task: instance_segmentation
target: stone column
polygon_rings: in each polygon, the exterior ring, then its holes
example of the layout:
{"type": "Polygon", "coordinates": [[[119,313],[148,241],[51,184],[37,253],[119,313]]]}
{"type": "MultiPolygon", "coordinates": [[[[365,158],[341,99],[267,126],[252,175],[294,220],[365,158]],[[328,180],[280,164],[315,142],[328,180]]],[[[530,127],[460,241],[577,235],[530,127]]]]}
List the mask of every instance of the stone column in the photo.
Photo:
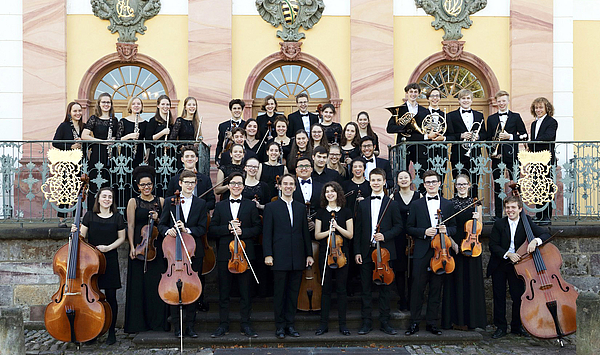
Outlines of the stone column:
{"type": "Polygon", "coordinates": [[[1,354],[25,354],[25,348],[24,331],[22,310],[19,308],[0,308],[0,349],[3,349],[1,354]]]}
{"type": "Polygon", "coordinates": [[[581,292],[578,297],[577,304],[577,355],[594,355],[600,353],[600,314],[597,309],[600,309],[600,296],[596,292],[581,292]]]}

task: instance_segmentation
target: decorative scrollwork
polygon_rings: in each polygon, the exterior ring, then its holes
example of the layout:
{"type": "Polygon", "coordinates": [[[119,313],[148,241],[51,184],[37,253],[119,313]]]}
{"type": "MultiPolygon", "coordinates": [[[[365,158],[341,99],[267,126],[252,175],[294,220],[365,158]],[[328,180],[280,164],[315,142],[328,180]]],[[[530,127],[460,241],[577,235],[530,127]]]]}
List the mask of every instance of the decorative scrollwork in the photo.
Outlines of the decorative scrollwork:
{"type": "Polygon", "coordinates": [[[41,185],[41,190],[46,199],[53,203],[69,205],[73,204],[77,202],[77,196],[82,182],[78,177],[81,170],[81,166],[80,162],[83,155],[81,150],[77,149],[73,150],[68,150],[50,149],[47,154],[50,163],[49,168],[51,176],[41,185]]]}
{"type": "Polygon", "coordinates": [[[522,176],[519,180],[519,184],[521,188],[521,194],[522,198],[525,203],[540,205],[549,202],[553,201],[555,195],[558,189],[554,181],[549,177],[551,172],[552,166],[548,165],[550,163],[551,155],[550,151],[532,152],[521,151],[518,155],[522,164],[521,171],[522,176]]]}

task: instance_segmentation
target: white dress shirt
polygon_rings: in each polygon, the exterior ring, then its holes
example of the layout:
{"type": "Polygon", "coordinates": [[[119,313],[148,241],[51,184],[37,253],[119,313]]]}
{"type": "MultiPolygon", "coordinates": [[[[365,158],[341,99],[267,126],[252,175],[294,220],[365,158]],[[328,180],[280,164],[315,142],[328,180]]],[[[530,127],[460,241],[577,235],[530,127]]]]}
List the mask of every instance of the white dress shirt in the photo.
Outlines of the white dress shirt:
{"type": "Polygon", "coordinates": [[[292,228],[294,224],[292,223],[294,222],[293,215],[293,210],[292,205],[293,199],[290,201],[289,202],[282,198],[281,199],[284,203],[285,201],[286,207],[287,207],[290,220],[290,225],[292,228]]]}
{"type": "Polygon", "coordinates": [[[308,110],[305,114],[304,114],[300,112],[300,113],[305,131],[306,131],[310,138],[310,118],[308,110]]]}
{"type": "Polygon", "coordinates": [[[467,129],[467,131],[471,131],[474,121],[472,112],[469,112],[463,113],[463,109],[461,108],[460,107],[460,111],[462,119],[467,129]]]}
{"type": "Polygon", "coordinates": [[[309,183],[302,183],[302,179],[298,177],[298,183],[300,186],[304,199],[305,203],[311,200],[312,194],[312,179],[308,178],[309,183]]]}
{"type": "Polygon", "coordinates": [[[418,104],[416,101],[414,107],[408,100],[406,103],[408,110],[411,114],[416,115],[418,112],[418,104]]]}
{"type": "Polygon", "coordinates": [[[365,157],[362,158],[366,160],[365,170],[364,172],[365,178],[368,182],[370,173],[375,167],[376,169],[376,159],[374,155],[371,158],[372,161],[370,161],[365,157]]]}
{"type": "Polygon", "coordinates": [[[377,196],[382,197],[378,199],[371,199],[371,244],[375,243],[374,235],[376,231],[377,224],[379,220],[379,213],[381,208],[382,202],[384,195],[383,191],[381,194],[377,195],[373,194],[372,197],[377,196]]]}
{"type": "Polygon", "coordinates": [[[515,253],[515,244],[514,240],[519,221],[520,221],[520,217],[518,217],[515,222],[514,220],[508,219],[510,231],[510,237],[511,239],[508,251],[504,254],[504,259],[507,259],[507,254],[510,253],[515,253]]]}
{"type": "MultiPolygon", "coordinates": [[[[230,202],[230,208],[231,214],[233,219],[237,219],[238,217],[239,210],[241,205],[241,201],[240,203],[232,203],[230,202]]],[[[230,196],[230,201],[233,200],[234,198],[230,196]]],[[[241,195],[237,200],[239,199],[240,200],[242,199],[241,195]]]]}
{"type": "MultiPolygon", "coordinates": [[[[502,130],[504,130],[505,127],[508,119],[509,111],[505,111],[507,112],[498,112],[499,116],[499,121],[501,125],[502,130]]],[[[513,140],[513,134],[510,134],[510,136],[509,140],[513,140]]]]}
{"type": "Polygon", "coordinates": [[[547,115],[543,115],[541,118],[537,118],[535,122],[536,122],[536,126],[535,135],[533,138],[533,139],[537,139],[540,128],[544,119],[547,115]]]}
{"type": "MultiPolygon", "coordinates": [[[[438,197],[437,199],[428,199],[435,196],[430,196],[426,194],[426,199],[428,210],[431,226],[432,227],[437,227],[438,223],[438,218],[437,211],[440,207],[440,198],[442,198],[438,195],[434,195],[438,197]]],[[[425,239],[429,238],[425,235],[425,239]]]]}
{"type": "MultiPolygon", "coordinates": [[[[187,224],[188,216],[189,218],[189,213],[191,208],[192,202],[193,197],[186,197],[182,195],[181,196],[181,210],[183,214],[184,220],[184,225],[187,224]]],[[[191,234],[191,230],[190,229],[186,227],[186,232],[191,234]]]]}

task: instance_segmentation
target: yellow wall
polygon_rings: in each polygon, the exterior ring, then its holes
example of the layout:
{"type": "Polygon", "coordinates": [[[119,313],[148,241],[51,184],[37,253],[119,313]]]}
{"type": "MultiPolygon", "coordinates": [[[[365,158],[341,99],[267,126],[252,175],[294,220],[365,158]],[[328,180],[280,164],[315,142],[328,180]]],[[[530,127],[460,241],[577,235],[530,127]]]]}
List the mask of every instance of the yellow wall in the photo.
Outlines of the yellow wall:
{"type": "MultiPolygon", "coordinates": [[[[308,40],[302,40],[302,52],[312,55],[324,63],[332,73],[338,86],[342,103],[339,116],[343,124],[351,119],[350,88],[351,84],[350,55],[350,17],[324,16],[315,27],[305,32],[308,40]]],[[[232,93],[233,97],[242,97],[247,78],[255,65],[268,56],[281,50],[279,44],[282,40],[276,36],[277,29],[266,22],[259,16],[233,16],[232,23],[232,93]]]]}
{"type": "MultiPolygon", "coordinates": [[[[394,17],[394,69],[395,103],[399,105],[404,97],[404,89],[414,69],[425,59],[431,55],[441,51],[441,43],[444,33],[442,29],[436,31],[431,25],[432,17],[394,17]]],[[[463,38],[461,40],[466,41],[464,51],[474,54],[483,60],[492,70],[496,76],[501,88],[509,88],[510,80],[510,56],[506,48],[510,48],[510,21],[508,17],[477,17],[470,29],[462,29],[463,38]]],[[[486,93],[489,98],[494,93],[486,93]]]]}
{"type": "Polygon", "coordinates": [[[574,68],[573,79],[573,96],[574,140],[591,140],[595,141],[600,140],[600,125],[592,123],[597,121],[594,107],[597,106],[597,88],[600,81],[600,73],[597,62],[600,55],[600,43],[596,40],[590,40],[590,36],[594,36],[600,32],[600,21],[574,21],[573,44],[573,64],[574,68]]]}
{"type": "MultiPolygon", "coordinates": [[[[145,23],[148,28],[145,35],[137,35],[138,52],[151,57],[164,66],[174,82],[179,100],[183,100],[188,94],[188,55],[187,51],[188,45],[188,16],[159,15],[145,23]]],[[[109,21],[101,20],[92,15],[67,15],[67,95],[68,101],[77,98],[77,94],[82,77],[91,65],[104,56],[115,52],[118,33],[112,34],[107,29],[109,21]]]]}

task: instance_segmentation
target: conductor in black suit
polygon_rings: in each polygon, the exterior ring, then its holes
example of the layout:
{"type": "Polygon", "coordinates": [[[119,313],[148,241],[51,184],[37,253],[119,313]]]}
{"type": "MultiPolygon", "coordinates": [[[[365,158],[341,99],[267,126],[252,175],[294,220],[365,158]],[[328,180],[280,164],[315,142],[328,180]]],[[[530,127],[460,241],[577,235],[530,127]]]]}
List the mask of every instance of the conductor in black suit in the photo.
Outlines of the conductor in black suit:
{"type": "MultiPolygon", "coordinates": [[[[359,202],[356,213],[356,228],[354,234],[354,243],[355,261],[360,266],[361,284],[362,288],[361,299],[361,311],[362,325],[357,334],[362,335],[368,334],[372,329],[372,298],[373,272],[375,265],[372,259],[372,254],[376,247],[376,242],[379,242],[381,248],[387,249],[390,254],[390,262],[396,259],[396,250],[394,242],[394,238],[398,237],[403,227],[400,211],[396,201],[391,200],[387,213],[383,214],[385,207],[390,199],[384,193],[386,174],[382,169],[376,168],[370,172],[369,181],[372,192],[370,196],[359,202]],[[380,228],[377,230],[378,222],[380,228]]],[[[390,312],[391,285],[382,284],[379,288],[379,312],[380,330],[387,334],[394,335],[398,332],[389,324],[390,312]]]]}
{"type": "MultiPolygon", "coordinates": [[[[515,196],[508,196],[504,201],[505,212],[507,216],[495,222],[490,236],[489,247],[491,255],[487,270],[487,276],[492,276],[494,315],[494,324],[497,328],[492,338],[496,339],[505,336],[507,332],[506,307],[506,285],[508,281],[510,295],[513,302],[512,309],[511,332],[520,335],[527,335],[521,324],[520,315],[521,297],[525,289],[524,281],[517,276],[513,263],[519,261],[520,257],[516,252],[522,244],[527,242],[524,221],[520,219],[523,206],[522,200],[515,196]]],[[[527,222],[531,227],[535,239],[528,244],[527,251],[529,254],[550,237],[547,230],[535,224],[527,217],[527,222]]]]}
{"type": "Polygon", "coordinates": [[[229,309],[231,286],[234,281],[238,283],[240,292],[241,334],[254,338],[259,335],[251,328],[250,316],[251,312],[250,284],[253,280],[252,271],[248,269],[244,273],[234,274],[228,270],[228,262],[231,258],[230,243],[235,240],[235,232],[245,244],[245,254],[242,250],[238,251],[251,263],[255,260],[254,245],[254,239],[261,233],[262,225],[256,204],[249,200],[241,198],[244,187],[244,179],[241,173],[237,172],[232,174],[228,184],[230,194],[229,198],[217,204],[212,217],[209,230],[210,235],[218,240],[217,249],[217,265],[219,284],[219,309],[220,323],[215,332],[210,335],[214,338],[221,337],[229,332],[229,309]]]}
{"type": "Polygon", "coordinates": [[[217,165],[220,165],[220,155],[224,148],[225,140],[232,139],[232,130],[237,127],[244,128],[245,122],[242,118],[243,111],[245,104],[243,100],[239,99],[234,99],[229,102],[229,109],[231,113],[231,117],[230,119],[219,124],[218,129],[218,140],[215,153],[215,161],[217,165]]]}
{"type": "Polygon", "coordinates": [[[295,97],[298,109],[298,110],[290,114],[288,117],[289,124],[288,125],[287,136],[292,138],[299,129],[304,129],[310,138],[310,128],[314,124],[319,123],[319,116],[316,114],[308,111],[308,107],[309,99],[307,93],[300,93],[295,97]]]}
{"type": "MultiPolygon", "coordinates": [[[[182,232],[186,232],[192,235],[194,238],[196,246],[195,255],[191,258],[193,270],[201,274],[202,270],[204,251],[202,247],[201,237],[207,232],[207,209],[205,201],[193,195],[193,192],[196,186],[196,175],[191,171],[185,170],[180,174],[179,181],[181,192],[181,198],[182,204],[176,207],[173,203],[175,196],[168,197],[165,201],[165,203],[158,227],[161,236],[168,238],[177,236],[177,232],[171,214],[177,217],[176,208],[180,208],[180,215],[181,219],[177,221],[176,227],[182,232]]],[[[194,331],[194,324],[196,316],[196,303],[183,306],[186,327],[184,335],[195,338],[199,335],[194,331]]],[[[179,306],[171,306],[171,316],[175,334],[178,338],[180,334],[179,313],[179,306]]]]}
{"type": "Polygon", "coordinates": [[[487,122],[487,130],[489,139],[504,142],[503,144],[493,145],[490,154],[492,161],[492,172],[494,181],[495,209],[495,215],[496,219],[502,218],[502,200],[499,196],[505,185],[501,185],[495,181],[504,175],[504,171],[499,169],[499,164],[503,162],[506,166],[505,169],[508,174],[508,180],[513,180],[513,170],[518,157],[518,142],[527,139],[527,132],[523,121],[519,113],[512,112],[508,109],[509,103],[509,96],[508,92],[501,90],[495,96],[496,102],[498,106],[498,112],[489,116],[487,122]],[[514,145],[507,142],[517,142],[514,145]]]}
{"type": "Polygon", "coordinates": [[[449,217],[454,214],[454,204],[440,196],[439,189],[441,182],[441,178],[434,170],[428,170],[423,175],[426,195],[422,198],[411,203],[407,223],[407,231],[414,241],[412,280],[410,304],[411,318],[411,324],[405,335],[412,335],[419,331],[419,324],[422,319],[422,310],[425,287],[429,282],[429,290],[427,303],[426,324],[426,329],[436,335],[442,335],[441,331],[437,326],[443,280],[444,275],[438,275],[429,270],[430,261],[435,252],[431,247],[431,241],[435,235],[441,232],[451,236],[456,233],[456,225],[454,219],[450,219],[445,226],[437,219],[437,210],[440,209],[442,213],[442,218],[449,217]]]}
{"type": "MultiPolygon", "coordinates": [[[[550,165],[556,164],[555,149],[555,145],[558,122],[552,117],[554,109],[551,103],[545,97],[539,97],[533,101],[530,110],[532,114],[537,119],[531,125],[531,141],[535,141],[536,143],[530,143],[530,151],[537,152],[546,150],[551,152],[551,158],[550,165]],[[537,143],[538,142],[545,142],[543,143],[537,143]]],[[[536,220],[540,220],[544,224],[549,224],[552,213],[552,206],[550,201],[545,210],[540,212],[536,213],[536,220]]],[[[549,171],[548,178],[553,179],[552,170],[549,171]]],[[[545,205],[536,205],[539,210],[545,205]]]]}
{"type": "Polygon", "coordinates": [[[484,117],[482,113],[471,108],[473,97],[473,93],[467,89],[461,89],[457,95],[460,108],[447,114],[446,118],[447,128],[446,136],[448,141],[461,141],[466,143],[456,144],[452,144],[451,155],[451,159],[452,171],[454,179],[461,173],[468,175],[472,183],[472,197],[477,197],[478,193],[478,177],[474,171],[472,174],[471,170],[475,165],[474,161],[480,156],[480,147],[473,146],[470,150],[463,147],[463,144],[473,144],[469,142],[488,140],[485,126],[484,117]],[[457,165],[460,163],[462,166],[460,170],[457,165]]]}
{"type": "MultiPolygon", "coordinates": [[[[194,196],[205,195],[201,198],[206,201],[208,210],[213,210],[215,207],[215,196],[213,190],[205,194],[204,193],[212,188],[212,183],[209,177],[197,171],[198,153],[194,146],[186,146],[182,149],[181,158],[185,170],[191,171],[196,173],[197,182],[196,187],[193,192],[194,196]]],[[[173,196],[176,190],[180,190],[179,181],[179,174],[175,174],[169,181],[166,196],[173,196]]]]}
{"type": "Polygon", "coordinates": [[[280,181],[280,188],[282,195],[279,199],[266,205],[264,210],[263,227],[263,252],[265,256],[265,265],[272,266],[274,281],[274,308],[276,327],[276,336],[281,340],[287,335],[295,337],[301,336],[295,329],[295,317],[302,274],[303,270],[313,264],[312,249],[311,241],[307,223],[305,206],[297,201],[293,200],[292,196],[296,187],[296,178],[290,174],[284,174],[280,181]]]}

